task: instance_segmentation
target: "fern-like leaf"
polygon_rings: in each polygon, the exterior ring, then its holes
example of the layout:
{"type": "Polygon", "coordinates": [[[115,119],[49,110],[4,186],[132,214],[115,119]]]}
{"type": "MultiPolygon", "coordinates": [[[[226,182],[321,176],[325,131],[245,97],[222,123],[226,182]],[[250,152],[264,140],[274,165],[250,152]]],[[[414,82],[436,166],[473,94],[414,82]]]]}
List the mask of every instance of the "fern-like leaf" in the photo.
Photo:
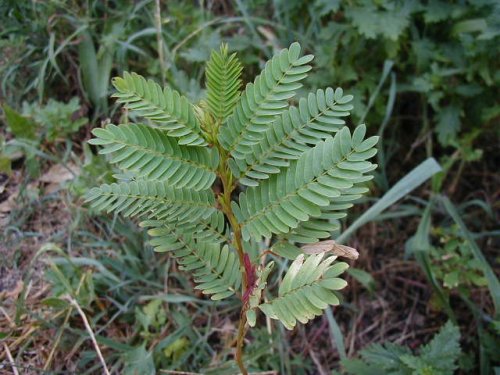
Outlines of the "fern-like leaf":
{"type": "Polygon", "coordinates": [[[302,251],[296,244],[311,244],[331,237],[331,233],[340,229],[340,219],[347,215],[346,210],[352,207],[354,202],[369,190],[365,187],[359,186],[353,186],[352,188],[344,189],[341,196],[332,199],[336,201],[327,206],[320,207],[321,213],[319,217],[311,218],[307,221],[300,222],[296,228],[292,229],[289,233],[278,236],[278,240],[271,246],[271,251],[290,260],[294,260],[302,251]]]}
{"type": "Polygon", "coordinates": [[[161,129],[149,127],[145,125],[136,124],[134,125],[109,125],[104,128],[95,128],[92,133],[97,137],[90,140],[91,144],[104,146],[99,153],[112,155],[111,163],[115,163],[123,170],[129,170],[135,172],[137,177],[150,180],[167,181],[174,187],[184,187],[197,190],[207,189],[212,185],[216,177],[215,173],[218,163],[218,155],[215,149],[196,147],[180,146],[161,129]]]}
{"type": "Polygon", "coordinates": [[[310,93],[307,98],[301,98],[298,107],[291,107],[282,113],[265,132],[262,141],[252,146],[245,159],[235,159],[231,165],[233,174],[239,178],[240,183],[249,186],[257,186],[259,180],[266,179],[272,174],[276,174],[289,165],[289,160],[298,159],[301,154],[308,149],[310,145],[314,145],[336,132],[346,123],[342,118],[348,116],[352,107],[349,103],[353,99],[352,95],[343,95],[343,90],[338,88],[334,91],[331,87],[324,90],[319,90],[315,93],[310,93]]]}
{"type": "Polygon", "coordinates": [[[221,244],[204,241],[196,241],[185,227],[171,222],[165,221],[161,224],[158,222],[143,222],[142,226],[153,226],[153,228],[148,230],[148,234],[153,237],[150,243],[157,251],[162,252],[169,251],[180,265],[180,269],[188,271],[193,273],[194,281],[198,284],[195,288],[201,290],[205,294],[212,294],[211,299],[218,300],[231,296],[239,287],[241,283],[241,274],[239,268],[239,261],[234,252],[230,250],[228,246],[219,247],[221,244]]]}
{"type": "Polygon", "coordinates": [[[193,272],[194,280],[197,284],[196,289],[202,290],[203,294],[211,294],[211,300],[218,300],[226,298],[234,294],[241,284],[241,276],[239,262],[234,252],[232,252],[226,244],[221,249],[219,244],[202,242],[187,246],[181,250],[172,253],[181,266],[180,269],[186,271],[193,272]]]}
{"type": "Polygon", "coordinates": [[[190,218],[184,221],[174,220],[146,220],[140,223],[140,227],[153,228],[149,230],[154,232],[156,236],[160,236],[153,245],[157,252],[174,250],[170,248],[172,244],[170,236],[170,229],[173,225],[179,231],[190,234],[194,240],[215,243],[230,243],[230,239],[226,232],[227,229],[223,213],[216,209],[210,216],[193,220],[190,218]]]}
{"type": "Polygon", "coordinates": [[[338,209],[337,203],[344,207],[346,201],[352,198],[359,189],[353,185],[372,179],[371,175],[365,176],[364,174],[373,170],[377,166],[366,160],[377,154],[374,147],[379,137],[371,137],[363,141],[366,130],[366,126],[362,125],[357,127],[352,136],[348,128],[344,127],[333,137],[328,138],[302,154],[299,159],[291,163],[290,167],[281,173],[261,182],[259,186],[249,188],[239,196],[239,206],[233,202],[233,209],[243,229],[243,236],[246,240],[252,236],[257,238],[286,233],[311,217],[322,217],[322,206],[329,214],[333,215],[330,208],[334,211],[338,209]]]}
{"type": "MultiPolygon", "coordinates": [[[[352,207],[354,202],[358,200],[364,193],[368,192],[368,188],[355,183],[353,187],[342,190],[342,195],[338,197],[334,197],[328,206],[320,207],[321,213],[319,217],[302,222],[287,235],[288,240],[292,242],[304,244],[316,243],[321,239],[329,238],[333,232],[341,228],[339,219],[344,218],[347,214],[347,210],[352,207]]],[[[372,176],[366,176],[367,179],[372,176]]]]}
{"type": "Polygon", "coordinates": [[[175,189],[165,182],[139,180],[139,181],[107,184],[91,189],[87,195],[86,201],[91,203],[91,207],[104,211],[121,213],[125,216],[143,216],[147,218],[184,221],[189,220],[193,221],[210,216],[215,211],[215,197],[211,190],[196,191],[188,189],[175,189]]]}
{"type": "Polygon", "coordinates": [[[169,136],[179,138],[179,144],[183,145],[200,146],[205,146],[207,143],[202,134],[201,128],[192,106],[186,98],[180,95],[177,91],[165,86],[164,90],[158,84],[151,80],[147,80],[143,77],[135,73],[132,74],[125,72],[123,78],[117,76],[113,80],[113,84],[118,91],[112,96],[118,98],[118,102],[124,104],[127,109],[137,112],[138,115],[146,118],[156,123],[166,130],[169,136]]]}
{"type": "Polygon", "coordinates": [[[224,215],[221,211],[217,210],[212,214],[209,217],[200,219],[197,223],[196,229],[193,231],[193,235],[197,240],[202,241],[200,240],[211,242],[224,243],[230,243],[231,241],[229,237],[227,225],[226,224],[224,215]]]}
{"type": "Polygon", "coordinates": [[[240,91],[242,82],[241,79],[242,66],[237,58],[235,53],[229,56],[227,44],[223,44],[220,49],[220,52],[213,51],[207,64],[206,72],[207,100],[209,112],[221,123],[230,115],[239,98],[240,91]]]}
{"type": "Polygon", "coordinates": [[[312,59],[313,55],[300,56],[300,44],[293,43],[289,49],[284,49],[267,62],[265,67],[261,74],[257,76],[253,84],[248,84],[233,112],[228,118],[226,124],[220,129],[219,140],[222,146],[231,153],[234,158],[242,159],[250,151],[250,147],[260,141],[263,137],[265,132],[276,117],[286,110],[289,99],[295,95],[295,91],[303,85],[298,82],[304,79],[311,68],[308,64],[312,59]]]}
{"type": "Polygon", "coordinates": [[[279,288],[278,297],[258,306],[269,318],[280,320],[287,329],[293,329],[298,321],[305,324],[316,316],[320,315],[330,305],[338,305],[340,301],[335,291],[344,288],[347,284],[344,280],[337,277],[348,268],[348,264],[343,262],[331,264],[336,260],[337,256],[330,256],[323,259],[325,254],[323,253],[306,257],[302,254],[297,257],[290,267],[283,279],[279,288]]]}
{"type": "Polygon", "coordinates": [[[278,237],[277,241],[273,244],[270,250],[274,253],[278,255],[286,258],[291,260],[295,260],[302,252],[299,247],[295,246],[294,244],[290,242],[286,235],[278,237]]]}
{"type": "Polygon", "coordinates": [[[185,242],[178,239],[183,236],[189,236],[190,239],[194,238],[194,233],[196,230],[197,223],[190,221],[185,221],[181,222],[174,220],[145,220],[140,223],[140,227],[147,228],[148,236],[153,237],[147,242],[152,246],[156,252],[169,252],[181,249],[185,246],[185,242]]]}
{"type": "Polygon", "coordinates": [[[321,216],[318,218],[310,218],[308,221],[300,222],[297,228],[292,229],[290,233],[278,236],[278,239],[271,248],[272,252],[289,259],[293,260],[302,253],[301,249],[297,246],[295,246],[295,243],[309,244],[315,243],[322,239],[331,238],[331,232],[340,229],[340,222],[337,220],[324,220],[321,216]]]}
{"type": "Polygon", "coordinates": [[[336,221],[331,221],[325,220],[321,218],[311,218],[310,220],[300,223],[298,227],[292,230],[288,238],[291,242],[305,243],[305,244],[318,242],[318,240],[328,238],[330,237],[332,232],[340,228],[340,222],[336,221]]]}

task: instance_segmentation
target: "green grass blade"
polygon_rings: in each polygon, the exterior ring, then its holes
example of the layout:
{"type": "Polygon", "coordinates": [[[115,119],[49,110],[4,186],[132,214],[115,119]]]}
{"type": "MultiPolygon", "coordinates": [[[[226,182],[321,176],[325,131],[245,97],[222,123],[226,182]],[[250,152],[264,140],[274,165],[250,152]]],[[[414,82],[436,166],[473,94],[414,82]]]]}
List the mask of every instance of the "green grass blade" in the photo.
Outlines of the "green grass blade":
{"type": "Polygon", "coordinates": [[[364,113],[359,122],[364,123],[366,117],[373,105],[374,105],[375,101],[379,94],[382,87],[390,73],[395,63],[391,60],[387,60],[384,62],[384,66],[383,71],[377,86],[375,90],[370,97],[366,108],[364,113]]]}
{"type": "Polygon", "coordinates": [[[325,310],[330,329],[333,338],[332,342],[332,346],[335,346],[338,350],[341,361],[347,359],[347,356],[343,336],[339,326],[336,320],[333,315],[331,307],[329,307],[325,310]]]}
{"type": "Polygon", "coordinates": [[[90,101],[95,105],[98,103],[99,95],[99,79],[96,74],[99,72],[96,52],[90,31],[86,30],[82,32],[81,39],[79,46],[79,54],[80,66],[83,84],[87,95],[90,101]]]}

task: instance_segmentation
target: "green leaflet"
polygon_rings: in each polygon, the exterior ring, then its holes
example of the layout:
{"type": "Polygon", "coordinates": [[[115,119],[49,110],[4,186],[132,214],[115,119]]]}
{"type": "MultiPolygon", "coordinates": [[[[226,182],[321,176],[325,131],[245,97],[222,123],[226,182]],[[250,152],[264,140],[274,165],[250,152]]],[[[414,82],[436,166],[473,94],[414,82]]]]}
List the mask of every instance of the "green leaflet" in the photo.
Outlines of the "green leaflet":
{"type": "Polygon", "coordinates": [[[180,269],[193,273],[194,280],[198,285],[194,289],[200,289],[205,294],[211,294],[211,300],[218,300],[226,298],[234,294],[241,284],[241,276],[239,262],[234,252],[230,251],[229,247],[226,245],[221,248],[219,244],[214,244],[204,242],[193,245],[186,244],[183,249],[173,253],[173,255],[181,266],[180,269]]]}
{"type": "MultiPolygon", "coordinates": [[[[297,228],[292,229],[289,233],[278,236],[278,240],[271,246],[271,251],[290,260],[295,260],[298,255],[302,253],[301,249],[297,246],[294,245],[294,243],[310,244],[315,243],[322,239],[326,239],[331,237],[331,232],[340,229],[340,222],[337,220],[329,220],[321,218],[325,215],[324,213],[318,218],[311,218],[307,221],[300,222],[297,228]]],[[[338,215],[345,216],[345,213],[339,213],[338,215]]]]}
{"type": "MultiPolygon", "coordinates": [[[[324,219],[320,216],[320,218],[312,218],[307,221],[299,223],[298,227],[292,230],[288,236],[288,239],[293,242],[304,243],[308,244],[317,242],[321,239],[325,239],[330,237],[332,232],[340,229],[340,222],[336,220],[329,221],[324,219]]],[[[344,216],[347,214],[343,213],[341,214],[344,216]]]]}
{"type": "Polygon", "coordinates": [[[265,68],[253,83],[249,83],[236,106],[219,133],[219,140],[222,146],[231,153],[234,158],[244,158],[249,151],[251,146],[261,141],[265,132],[276,117],[282,113],[288,106],[288,100],[295,95],[295,91],[302,86],[299,82],[305,78],[307,73],[311,68],[308,64],[313,58],[312,54],[300,57],[301,46],[297,43],[293,43],[288,49],[284,49],[267,62],[265,68]]]}
{"type": "Polygon", "coordinates": [[[287,233],[293,228],[297,228],[300,222],[307,221],[311,217],[338,215],[333,211],[344,210],[350,207],[349,200],[357,199],[367,189],[354,186],[372,179],[364,174],[371,171],[377,166],[366,160],[376,155],[375,145],[379,137],[371,137],[364,140],[366,127],[362,125],[357,127],[352,136],[346,126],[333,137],[330,137],[305,152],[283,172],[261,182],[259,186],[249,188],[239,196],[239,206],[233,202],[233,209],[238,220],[242,226],[244,240],[252,237],[269,237],[273,234],[287,233]]]}
{"type": "Polygon", "coordinates": [[[208,144],[202,135],[199,122],[196,117],[192,106],[184,96],[182,96],[176,91],[168,87],[162,89],[158,84],[151,80],[147,80],[138,74],[125,72],[123,78],[117,77],[113,78],[113,84],[118,92],[113,95],[119,103],[123,103],[127,109],[137,112],[137,114],[150,120],[164,128],[169,136],[179,138],[179,145],[204,146],[208,144]]]}
{"type": "Polygon", "coordinates": [[[167,181],[173,186],[181,188],[188,188],[198,190],[207,189],[212,185],[215,179],[215,173],[219,160],[217,150],[198,147],[191,147],[178,145],[175,139],[169,137],[166,131],[160,129],[138,124],[131,125],[109,125],[104,128],[95,128],[92,133],[97,137],[90,140],[91,144],[105,146],[100,150],[100,154],[109,154],[113,155],[111,162],[116,164],[123,170],[130,170],[137,173],[137,177],[150,180],[167,181]]]}
{"type": "MultiPolygon", "coordinates": [[[[364,193],[368,192],[368,188],[361,186],[357,183],[351,188],[342,190],[342,196],[334,197],[328,206],[320,207],[321,213],[319,217],[312,217],[307,221],[303,221],[298,224],[297,228],[292,229],[289,233],[283,236],[289,241],[295,243],[309,244],[318,242],[321,239],[331,238],[331,233],[340,229],[340,223],[339,219],[343,218],[347,216],[347,210],[353,206],[353,202],[356,202],[364,193]]],[[[371,178],[371,176],[366,176],[366,179],[371,178]]],[[[295,259],[295,257],[289,259],[295,259]]]]}
{"type": "Polygon", "coordinates": [[[298,159],[308,148],[338,131],[345,123],[344,117],[348,116],[353,106],[349,104],[353,99],[352,95],[343,95],[343,91],[340,87],[334,91],[331,87],[324,90],[317,90],[316,93],[311,93],[305,98],[300,99],[298,107],[291,107],[282,113],[265,132],[263,138],[259,143],[252,146],[249,153],[245,155],[245,158],[232,160],[232,171],[239,179],[242,184],[250,186],[257,186],[259,180],[266,179],[272,174],[279,173],[282,168],[289,166],[289,160],[298,159]]]}
{"type": "Polygon", "coordinates": [[[278,254],[278,255],[291,260],[295,260],[302,252],[300,248],[290,243],[286,236],[280,236],[270,249],[272,252],[278,254]]]}
{"type": "Polygon", "coordinates": [[[197,240],[202,241],[200,240],[219,243],[224,242],[229,243],[231,242],[227,227],[224,215],[221,211],[217,210],[207,218],[202,218],[196,223],[196,227],[193,234],[197,240]]]}
{"type": "Polygon", "coordinates": [[[176,189],[169,186],[167,182],[147,181],[141,181],[107,184],[91,189],[86,196],[86,201],[91,203],[91,207],[103,211],[121,213],[125,216],[143,216],[159,220],[188,220],[194,220],[210,216],[215,209],[215,198],[212,190],[197,191],[186,189],[176,189]]]}
{"type": "Polygon", "coordinates": [[[235,54],[228,55],[228,46],[223,44],[218,52],[213,51],[207,64],[206,71],[207,99],[208,107],[212,115],[221,122],[227,118],[231,113],[238,100],[242,83],[241,78],[242,67],[235,54]]]}
{"type": "Polygon", "coordinates": [[[166,251],[173,250],[170,246],[177,243],[175,237],[171,237],[170,227],[175,227],[175,229],[191,235],[195,240],[216,243],[230,242],[223,213],[219,210],[215,210],[207,217],[202,217],[195,220],[192,218],[180,221],[176,219],[172,220],[146,220],[140,223],[141,227],[153,228],[148,233],[153,236],[161,236],[152,243],[156,251],[166,251]]]}
{"type": "Polygon", "coordinates": [[[196,289],[200,289],[205,294],[211,294],[211,300],[218,300],[226,298],[234,294],[241,284],[241,274],[239,268],[239,262],[234,252],[230,250],[228,246],[221,247],[220,244],[206,241],[197,241],[190,233],[191,228],[180,225],[174,222],[162,221],[164,222],[155,221],[157,222],[145,222],[141,225],[154,228],[148,230],[148,234],[153,237],[150,243],[158,252],[170,251],[172,255],[180,266],[180,269],[187,271],[193,274],[194,280],[197,284],[196,289]]]}
{"type": "MultiPolygon", "coordinates": [[[[320,208],[322,212],[319,218],[311,218],[307,221],[300,222],[296,228],[292,229],[289,233],[278,236],[278,240],[271,246],[271,251],[290,260],[294,260],[302,252],[300,248],[293,244],[312,244],[324,239],[331,238],[331,233],[340,229],[340,221],[336,219],[346,216],[346,212],[342,212],[353,205],[351,204],[346,205],[336,204],[332,204],[328,206],[320,208]],[[341,212],[335,212],[337,210],[341,212]]],[[[339,198],[349,200],[357,199],[360,195],[358,194],[354,195],[346,194],[339,198]]]]}
{"type": "Polygon", "coordinates": [[[293,329],[297,322],[305,324],[316,316],[321,315],[324,309],[331,305],[336,305],[340,302],[336,292],[348,285],[344,280],[337,277],[348,268],[348,264],[343,262],[333,263],[337,257],[331,256],[324,258],[325,253],[314,255],[306,256],[302,254],[291,264],[280,285],[278,297],[258,306],[263,313],[272,319],[280,320],[287,329],[293,329]]]}

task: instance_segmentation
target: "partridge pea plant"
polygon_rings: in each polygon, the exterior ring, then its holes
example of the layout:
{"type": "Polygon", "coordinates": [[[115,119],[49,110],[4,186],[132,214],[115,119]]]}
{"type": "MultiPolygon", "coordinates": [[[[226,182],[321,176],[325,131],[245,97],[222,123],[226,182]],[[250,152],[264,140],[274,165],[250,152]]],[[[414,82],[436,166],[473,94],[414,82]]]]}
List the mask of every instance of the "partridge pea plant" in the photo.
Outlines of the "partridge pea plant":
{"type": "Polygon", "coordinates": [[[235,54],[230,54],[224,44],[218,52],[213,52],[206,66],[206,100],[194,105],[178,92],[133,73],[114,79],[115,96],[138,122],[94,128],[91,144],[102,146],[100,153],[110,155],[110,162],[127,172],[118,182],[90,189],[87,199],[95,209],[142,218],[141,226],[148,228],[152,246],[159,252],[169,252],[181,269],[190,273],[198,290],[217,301],[237,295],[242,305],[237,339],[235,359],[242,373],[247,374],[242,356],[243,342],[247,329],[256,325],[258,311],[273,319],[279,320],[287,329],[293,329],[298,322],[305,324],[331,305],[339,304],[339,290],[347,285],[339,276],[349,267],[330,252],[312,251],[304,252],[300,247],[306,243],[308,249],[338,229],[347,209],[368,190],[363,184],[372,178],[369,173],[377,167],[368,160],[376,154],[377,137],[365,138],[366,126],[360,125],[352,133],[343,121],[352,108],[352,95],[345,95],[340,88],[319,90],[297,100],[293,99],[311,68],[312,55],[302,55],[300,45],[294,42],[288,49],[284,49],[267,62],[262,72],[242,90],[242,67],[235,54]],[[265,302],[262,297],[274,262],[264,260],[270,254],[292,260],[275,296],[267,292],[265,302]]]}

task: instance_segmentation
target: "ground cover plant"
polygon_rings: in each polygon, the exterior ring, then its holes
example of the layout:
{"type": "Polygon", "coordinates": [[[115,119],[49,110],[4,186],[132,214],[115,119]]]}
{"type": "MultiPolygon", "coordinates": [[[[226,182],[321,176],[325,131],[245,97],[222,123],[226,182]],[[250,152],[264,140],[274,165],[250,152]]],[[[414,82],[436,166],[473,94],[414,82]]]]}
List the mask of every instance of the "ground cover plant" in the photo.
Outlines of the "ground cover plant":
{"type": "MultiPolygon", "coordinates": [[[[250,372],[289,374],[355,373],[381,365],[388,372],[491,374],[498,372],[499,321],[498,196],[499,78],[498,70],[499,8],[497,1],[322,1],[300,2],[256,0],[227,2],[144,1],[128,2],[119,0],[76,2],[53,0],[34,2],[6,0],[0,6],[0,166],[0,372],[23,374],[58,373],[92,374],[96,373],[145,374],[185,372],[228,375],[241,372],[234,359],[242,302],[241,286],[230,296],[213,302],[194,281],[193,271],[181,270],[172,251],[154,252],[166,236],[157,226],[140,227],[138,223],[154,224],[155,218],[123,216],[124,211],[107,213],[91,208],[83,196],[99,184],[128,184],[158,176],[121,169],[115,153],[98,154],[108,146],[91,145],[92,130],[136,126],[156,134],[163,125],[147,119],[110,96],[119,93],[110,78],[134,72],[186,97],[203,134],[213,119],[209,106],[218,100],[207,77],[207,60],[227,42],[227,57],[235,52],[242,64],[241,89],[259,75],[268,60],[295,41],[301,44],[301,55],[313,54],[312,66],[286,107],[296,107],[300,119],[311,92],[317,98],[319,89],[342,87],[352,97],[350,115],[343,118],[352,135],[358,124],[366,123],[366,136],[380,136],[373,162],[379,164],[367,186],[370,190],[336,223],[314,219],[298,223],[299,232],[275,233],[269,228],[253,228],[243,246],[251,275],[266,271],[265,264],[275,262],[262,291],[257,282],[252,294],[261,293],[260,307],[280,296],[280,286],[297,253],[318,253],[320,248],[302,241],[312,236],[322,247],[338,249],[329,239],[355,247],[361,255],[339,276],[348,283],[338,294],[340,305],[330,305],[305,325],[296,323],[291,331],[248,299],[249,320],[257,324],[245,334],[243,361],[250,372]],[[442,344],[440,332],[447,334],[450,354],[445,360],[432,349],[442,344]],[[256,230],[270,230],[272,238],[254,241],[256,230]]],[[[235,188],[229,198],[239,206],[239,193],[257,189],[296,163],[301,150],[263,162],[252,154],[273,146],[274,138],[264,138],[245,155],[236,152],[227,159],[235,188]]],[[[220,157],[214,171],[203,169],[207,181],[190,179],[187,167],[175,175],[184,190],[213,191],[214,199],[221,194],[220,157]]],[[[231,224],[219,213],[210,225],[224,231],[224,240],[211,232],[200,239],[205,243],[219,242],[228,254],[235,251],[231,224]]],[[[172,152],[189,149],[182,161],[217,148],[212,141],[205,146],[180,145],[180,136],[173,139],[172,152]]],[[[309,148],[325,141],[300,132],[309,148]]],[[[241,97],[236,95],[220,112],[223,119],[241,97]]],[[[273,219],[270,224],[284,231],[287,224],[273,219]]],[[[142,129],[137,140],[150,144],[142,129]]]]}

